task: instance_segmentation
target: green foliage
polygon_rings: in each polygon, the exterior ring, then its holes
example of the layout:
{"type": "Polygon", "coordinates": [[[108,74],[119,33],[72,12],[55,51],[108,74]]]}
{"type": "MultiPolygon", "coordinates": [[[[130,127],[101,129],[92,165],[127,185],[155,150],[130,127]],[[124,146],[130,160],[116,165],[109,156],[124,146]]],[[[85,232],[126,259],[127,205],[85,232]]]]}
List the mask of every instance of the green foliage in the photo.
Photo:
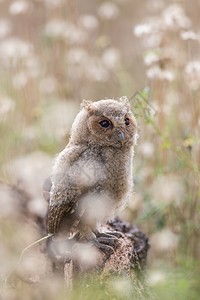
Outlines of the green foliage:
{"type": "Polygon", "coordinates": [[[136,278],[132,279],[128,276],[119,276],[109,275],[111,276],[106,276],[99,281],[99,277],[96,276],[92,277],[81,278],[76,284],[73,289],[70,300],[80,299],[87,300],[97,299],[102,300],[104,299],[109,300],[113,299],[120,300],[127,299],[142,300],[149,299],[153,300],[155,299],[147,286],[143,283],[139,282],[136,278]]]}

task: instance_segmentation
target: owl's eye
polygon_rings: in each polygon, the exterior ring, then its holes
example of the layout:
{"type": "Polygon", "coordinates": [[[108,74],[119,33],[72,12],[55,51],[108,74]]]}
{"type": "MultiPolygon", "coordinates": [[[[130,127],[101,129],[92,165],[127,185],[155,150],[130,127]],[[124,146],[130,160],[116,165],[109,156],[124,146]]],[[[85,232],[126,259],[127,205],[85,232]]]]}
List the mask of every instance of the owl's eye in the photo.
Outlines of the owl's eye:
{"type": "Polygon", "coordinates": [[[106,129],[111,127],[111,122],[107,120],[103,120],[99,122],[99,123],[102,128],[106,128],[106,129]]]}
{"type": "Polygon", "coordinates": [[[128,126],[130,125],[130,121],[129,118],[126,118],[125,121],[125,125],[128,126]]]}

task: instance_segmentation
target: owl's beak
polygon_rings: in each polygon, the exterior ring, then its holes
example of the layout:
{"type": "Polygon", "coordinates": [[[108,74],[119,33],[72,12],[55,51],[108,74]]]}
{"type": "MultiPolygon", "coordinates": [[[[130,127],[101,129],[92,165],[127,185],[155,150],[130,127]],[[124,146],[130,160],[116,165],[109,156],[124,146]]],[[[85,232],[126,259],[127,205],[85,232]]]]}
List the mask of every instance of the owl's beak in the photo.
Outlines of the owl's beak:
{"type": "Polygon", "coordinates": [[[116,140],[120,142],[123,142],[125,138],[124,134],[121,130],[116,136],[116,140]]]}

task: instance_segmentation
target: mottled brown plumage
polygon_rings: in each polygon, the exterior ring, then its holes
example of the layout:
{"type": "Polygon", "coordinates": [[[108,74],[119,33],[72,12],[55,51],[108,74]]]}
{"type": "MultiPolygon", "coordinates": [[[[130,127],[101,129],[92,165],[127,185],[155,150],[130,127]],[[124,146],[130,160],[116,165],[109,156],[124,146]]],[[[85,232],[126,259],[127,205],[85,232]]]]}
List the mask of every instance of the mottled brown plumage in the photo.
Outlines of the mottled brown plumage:
{"type": "Polygon", "coordinates": [[[136,122],[130,108],[130,104],[125,96],[119,100],[103,100],[96,102],[83,101],[81,109],[72,126],[71,135],[69,142],[65,149],[57,156],[51,177],[52,185],[50,195],[50,201],[48,219],[48,227],[49,233],[55,233],[61,230],[64,230],[69,233],[80,232],[84,237],[88,239],[92,237],[92,232],[95,231],[98,223],[104,222],[115,216],[118,212],[126,203],[131,192],[133,183],[132,172],[133,147],[136,141],[136,122]]]}

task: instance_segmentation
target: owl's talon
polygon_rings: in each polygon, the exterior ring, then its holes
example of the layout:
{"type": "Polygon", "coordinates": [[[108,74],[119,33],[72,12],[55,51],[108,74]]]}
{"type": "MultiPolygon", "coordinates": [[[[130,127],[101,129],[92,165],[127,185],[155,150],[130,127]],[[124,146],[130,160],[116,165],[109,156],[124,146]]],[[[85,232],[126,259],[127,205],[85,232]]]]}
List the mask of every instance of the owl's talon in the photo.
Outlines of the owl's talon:
{"type": "Polygon", "coordinates": [[[109,234],[105,233],[96,232],[96,237],[93,241],[94,245],[104,252],[108,256],[114,253],[116,249],[119,245],[120,243],[118,237],[117,237],[114,235],[109,234]]]}
{"type": "Polygon", "coordinates": [[[110,255],[114,253],[114,247],[110,245],[106,244],[101,241],[99,241],[99,238],[95,238],[92,242],[97,248],[103,251],[106,255],[110,255]]]}
{"type": "Polygon", "coordinates": [[[124,234],[120,232],[114,231],[110,231],[112,232],[107,232],[103,233],[97,232],[95,233],[97,237],[101,237],[100,236],[111,238],[110,237],[114,238],[115,237],[117,241],[119,238],[123,238],[124,236],[124,234]]]}
{"type": "Polygon", "coordinates": [[[99,241],[99,243],[105,244],[114,248],[116,248],[119,244],[119,243],[118,239],[111,237],[97,237],[99,238],[95,238],[99,241]]]}
{"type": "Polygon", "coordinates": [[[125,235],[123,233],[116,231],[112,231],[114,232],[107,232],[106,234],[113,236],[114,236],[119,239],[120,238],[124,238],[125,235]]]}

